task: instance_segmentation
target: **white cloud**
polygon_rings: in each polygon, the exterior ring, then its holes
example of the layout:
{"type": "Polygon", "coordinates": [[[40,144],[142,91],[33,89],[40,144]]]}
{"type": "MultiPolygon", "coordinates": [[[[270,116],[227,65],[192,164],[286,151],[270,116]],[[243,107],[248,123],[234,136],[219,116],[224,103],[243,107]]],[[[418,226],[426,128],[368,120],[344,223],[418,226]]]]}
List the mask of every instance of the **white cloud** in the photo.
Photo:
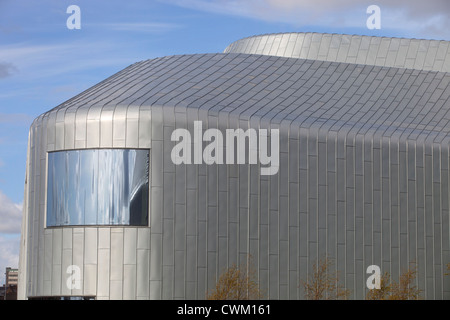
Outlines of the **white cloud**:
{"type": "Polygon", "coordinates": [[[431,0],[427,1],[417,0],[400,0],[396,1],[388,0],[342,0],[338,1],[334,0],[235,0],[228,1],[220,0],[169,0],[173,4],[198,10],[242,16],[268,21],[283,22],[297,27],[306,26],[337,27],[341,28],[350,27],[358,27],[365,28],[365,24],[368,17],[366,10],[369,5],[375,4],[381,7],[382,29],[397,30],[405,31],[426,37],[444,37],[449,38],[448,30],[450,29],[450,0],[431,0]]]}
{"type": "Polygon", "coordinates": [[[3,285],[5,281],[5,271],[6,267],[18,268],[19,257],[20,235],[10,236],[0,236],[0,285],[3,285]]]}
{"type": "Polygon", "coordinates": [[[22,205],[15,203],[10,199],[0,190],[0,233],[20,233],[21,231],[22,209],[22,205]]]}
{"type": "Polygon", "coordinates": [[[22,214],[22,205],[15,203],[10,199],[0,190],[0,285],[4,284],[4,273],[6,267],[18,268],[19,254],[20,238],[22,214]]]}

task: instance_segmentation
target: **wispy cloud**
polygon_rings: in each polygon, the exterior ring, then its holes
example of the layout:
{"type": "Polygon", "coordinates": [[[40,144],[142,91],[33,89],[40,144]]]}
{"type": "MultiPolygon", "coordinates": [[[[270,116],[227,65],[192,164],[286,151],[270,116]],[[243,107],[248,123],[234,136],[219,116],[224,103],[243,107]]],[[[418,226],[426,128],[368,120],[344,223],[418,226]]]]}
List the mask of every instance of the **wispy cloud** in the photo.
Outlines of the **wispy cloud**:
{"type": "Polygon", "coordinates": [[[183,27],[181,25],[172,23],[144,22],[123,22],[119,23],[109,23],[99,24],[95,26],[116,31],[136,32],[149,33],[162,33],[183,27]]]}
{"type": "Polygon", "coordinates": [[[0,62],[0,79],[8,77],[12,75],[19,70],[11,63],[5,62],[0,62]]]}
{"type": "Polygon", "coordinates": [[[388,0],[343,0],[339,1],[331,0],[234,0],[227,1],[219,0],[168,0],[173,4],[193,9],[218,13],[236,15],[263,20],[287,23],[297,27],[306,26],[339,27],[360,27],[364,28],[367,17],[365,10],[369,5],[376,4],[381,7],[382,17],[382,28],[414,32],[419,35],[431,37],[444,37],[449,38],[450,20],[450,0],[432,0],[428,1],[416,0],[400,0],[396,1],[388,0]]]}
{"type": "Polygon", "coordinates": [[[22,205],[15,203],[0,190],[0,233],[20,233],[21,229],[22,209],[22,205]]]}
{"type": "Polygon", "coordinates": [[[79,72],[85,70],[93,70],[96,68],[115,66],[123,67],[135,61],[131,58],[120,52],[120,48],[117,44],[110,41],[101,41],[88,40],[57,44],[39,44],[19,43],[0,46],[0,60],[10,61],[21,70],[20,75],[24,80],[28,81],[46,77],[52,77],[73,72],[79,72]],[[111,52],[116,52],[112,56],[111,52]]]}

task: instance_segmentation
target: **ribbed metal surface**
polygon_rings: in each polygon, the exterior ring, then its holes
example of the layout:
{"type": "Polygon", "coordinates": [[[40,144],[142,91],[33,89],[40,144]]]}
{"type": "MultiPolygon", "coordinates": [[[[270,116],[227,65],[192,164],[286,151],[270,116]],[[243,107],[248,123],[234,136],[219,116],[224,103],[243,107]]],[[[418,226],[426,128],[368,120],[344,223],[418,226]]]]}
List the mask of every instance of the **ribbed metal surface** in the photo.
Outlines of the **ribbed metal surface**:
{"type": "Polygon", "coordinates": [[[308,33],[282,33],[280,34],[269,34],[249,37],[235,41],[225,49],[224,53],[240,53],[270,55],[297,58],[362,64],[391,67],[406,68],[435,71],[450,72],[450,52],[449,41],[380,37],[355,35],[308,33]]]}
{"type": "Polygon", "coordinates": [[[261,286],[271,299],[300,299],[304,296],[298,281],[306,278],[317,258],[327,255],[334,259],[342,281],[352,292],[351,298],[365,298],[366,268],[374,263],[395,278],[413,262],[417,263],[417,285],[424,290],[426,299],[450,298],[450,278],[444,276],[445,264],[449,262],[449,163],[450,73],[245,54],[207,54],[165,57],[137,63],[37,118],[31,127],[25,207],[27,227],[21,261],[26,265],[26,296],[65,295],[66,266],[73,263],[82,267],[82,285],[81,290],[69,292],[74,295],[94,295],[99,299],[202,299],[207,290],[213,288],[218,277],[225,267],[233,263],[243,263],[251,253],[261,286]],[[150,224],[148,228],[122,227],[59,228],[45,229],[46,153],[52,151],[79,148],[115,148],[150,148],[150,224]],[[187,128],[193,135],[193,122],[201,120],[204,128],[280,129],[280,170],[275,176],[261,176],[259,165],[174,165],[171,160],[171,133],[178,128],[187,128]]]}

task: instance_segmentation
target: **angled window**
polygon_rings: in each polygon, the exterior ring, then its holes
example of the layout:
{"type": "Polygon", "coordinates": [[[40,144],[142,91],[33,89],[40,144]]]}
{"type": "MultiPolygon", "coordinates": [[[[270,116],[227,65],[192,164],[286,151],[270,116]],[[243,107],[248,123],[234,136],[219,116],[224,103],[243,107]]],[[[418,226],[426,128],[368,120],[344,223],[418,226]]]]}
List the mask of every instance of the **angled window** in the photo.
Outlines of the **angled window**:
{"type": "Polygon", "coordinates": [[[47,227],[62,226],[101,225],[148,226],[149,162],[149,150],[133,149],[86,149],[84,150],[76,150],[52,152],[48,154],[47,212],[47,227]]]}

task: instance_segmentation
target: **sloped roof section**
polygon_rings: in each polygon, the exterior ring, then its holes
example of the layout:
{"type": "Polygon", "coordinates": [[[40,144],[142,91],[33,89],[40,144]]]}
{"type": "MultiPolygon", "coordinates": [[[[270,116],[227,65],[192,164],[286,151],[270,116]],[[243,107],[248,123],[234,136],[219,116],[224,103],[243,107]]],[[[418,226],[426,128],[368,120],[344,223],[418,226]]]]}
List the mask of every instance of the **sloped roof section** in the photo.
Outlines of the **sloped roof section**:
{"type": "Polygon", "coordinates": [[[50,112],[57,112],[59,117],[63,114],[76,113],[82,109],[92,116],[105,110],[109,112],[123,108],[138,108],[142,106],[163,106],[169,108],[194,108],[212,115],[225,112],[242,119],[262,119],[275,123],[284,122],[298,128],[315,127],[337,132],[350,130],[360,134],[378,132],[382,137],[395,135],[408,139],[431,138],[438,143],[450,137],[450,73],[400,68],[389,68],[377,66],[248,54],[211,54],[172,56],[143,61],[132,65],[43,115],[47,117],[50,112]]]}
{"type": "Polygon", "coordinates": [[[401,68],[410,68],[422,70],[450,72],[450,41],[381,37],[354,35],[311,33],[283,33],[279,34],[270,34],[254,36],[235,41],[225,49],[224,53],[238,53],[257,54],[328,61],[352,63],[401,68]]]}

